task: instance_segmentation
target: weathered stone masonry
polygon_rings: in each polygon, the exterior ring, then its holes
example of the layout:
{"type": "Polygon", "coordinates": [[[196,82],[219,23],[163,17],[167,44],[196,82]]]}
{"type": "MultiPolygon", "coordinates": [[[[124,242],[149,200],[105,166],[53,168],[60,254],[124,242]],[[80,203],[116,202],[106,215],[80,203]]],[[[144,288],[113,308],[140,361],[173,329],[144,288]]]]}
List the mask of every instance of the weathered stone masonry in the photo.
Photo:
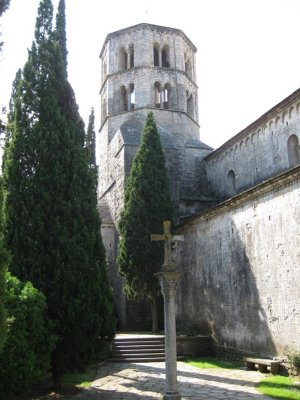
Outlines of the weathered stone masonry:
{"type": "Polygon", "coordinates": [[[228,200],[216,207],[203,213],[181,227],[178,232],[185,235],[185,241],[181,246],[181,251],[176,262],[183,273],[180,284],[177,301],[177,319],[179,328],[210,333],[216,345],[256,352],[267,355],[283,354],[284,347],[291,344],[300,345],[300,213],[299,209],[300,195],[300,167],[298,166],[247,191],[228,200]]]}
{"type": "Polygon", "coordinates": [[[198,110],[198,91],[195,72],[195,47],[181,30],[146,24],[140,24],[107,35],[100,55],[102,64],[102,81],[100,90],[101,102],[101,126],[97,141],[97,162],[99,166],[99,186],[98,190],[100,214],[105,216],[102,226],[102,233],[107,251],[110,274],[117,300],[117,309],[120,325],[123,329],[133,329],[133,321],[140,320],[138,314],[129,315],[129,304],[122,293],[122,280],[116,277],[117,268],[115,264],[118,239],[117,224],[123,204],[125,182],[130,170],[132,160],[137,150],[148,112],[152,110],[157,125],[165,155],[170,185],[170,191],[177,220],[206,208],[212,202],[211,191],[208,184],[200,184],[206,173],[203,160],[213,149],[199,140],[198,110]]]}
{"type": "Polygon", "coordinates": [[[246,128],[225,143],[206,158],[207,173],[208,179],[219,197],[224,199],[232,196],[286,170],[291,167],[299,164],[300,160],[299,140],[300,138],[300,91],[299,89],[293,93],[262,116],[246,128]]]}
{"type": "Polygon", "coordinates": [[[268,355],[282,354],[285,346],[294,343],[300,347],[300,245],[299,184],[300,146],[300,88],[214,151],[199,140],[198,92],[195,63],[196,48],[183,32],[177,29],[147,24],[140,24],[107,35],[101,52],[102,76],[100,92],[101,100],[101,126],[97,141],[97,157],[99,168],[99,208],[102,219],[102,233],[108,259],[110,276],[114,289],[119,325],[122,329],[144,329],[150,326],[150,321],[145,321],[145,308],[139,309],[125,299],[122,280],[117,273],[116,257],[118,241],[117,223],[123,204],[125,181],[129,173],[132,160],[137,150],[147,113],[153,111],[165,154],[170,183],[170,190],[180,231],[186,236],[175,261],[183,273],[177,300],[178,328],[200,334],[210,333],[218,349],[236,349],[238,354],[253,352],[268,355]]]}

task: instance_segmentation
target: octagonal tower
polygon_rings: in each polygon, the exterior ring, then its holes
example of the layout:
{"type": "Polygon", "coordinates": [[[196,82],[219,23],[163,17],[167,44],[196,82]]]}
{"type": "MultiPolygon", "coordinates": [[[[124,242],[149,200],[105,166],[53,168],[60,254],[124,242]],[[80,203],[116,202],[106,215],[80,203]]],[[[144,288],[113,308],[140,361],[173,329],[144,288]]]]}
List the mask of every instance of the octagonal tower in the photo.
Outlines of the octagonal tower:
{"type": "Polygon", "coordinates": [[[195,58],[196,48],[186,35],[181,30],[143,23],[108,34],[100,54],[102,69],[100,94],[101,100],[101,126],[97,141],[97,157],[99,168],[99,204],[102,221],[102,233],[109,260],[111,277],[115,286],[120,284],[120,280],[116,277],[115,260],[118,237],[116,226],[123,204],[125,181],[130,171],[131,162],[137,150],[148,111],[153,111],[165,155],[170,184],[170,191],[177,220],[198,212],[207,207],[209,200],[209,190],[205,177],[205,171],[202,159],[213,150],[199,140],[198,89],[196,82],[196,62],[195,58]]]}

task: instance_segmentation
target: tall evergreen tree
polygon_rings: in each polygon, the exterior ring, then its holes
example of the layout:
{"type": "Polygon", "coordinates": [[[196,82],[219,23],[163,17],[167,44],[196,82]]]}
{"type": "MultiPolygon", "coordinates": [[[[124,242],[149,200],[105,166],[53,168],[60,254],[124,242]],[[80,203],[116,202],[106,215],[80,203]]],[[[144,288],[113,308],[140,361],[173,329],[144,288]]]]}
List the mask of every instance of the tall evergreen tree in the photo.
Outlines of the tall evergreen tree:
{"type": "MultiPolygon", "coordinates": [[[[53,10],[51,0],[42,0],[39,7],[34,41],[22,73],[13,91],[14,95],[10,115],[4,166],[4,174],[8,191],[7,206],[8,227],[7,242],[12,254],[12,272],[24,281],[29,280],[46,295],[49,318],[55,321],[55,328],[58,339],[56,347],[52,355],[52,372],[55,385],[59,385],[63,374],[68,370],[83,366],[100,357],[107,343],[114,336],[113,300],[106,269],[105,253],[100,232],[100,218],[98,214],[94,174],[90,167],[84,146],[85,138],[84,125],[78,111],[73,90],[66,79],[65,44],[60,41],[65,35],[52,30],[53,10]]],[[[64,14],[61,0],[58,13],[64,14]]],[[[65,19],[58,16],[57,21],[65,19]]]]}
{"type": "Polygon", "coordinates": [[[4,194],[3,181],[1,176],[0,178],[0,353],[3,346],[5,340],[6,326],[6,321],[4,304],[5,300],[5,274],[8,262],[8,255],[6,250],[4,246],[4,194]]]}
{"type": "MultiPolygon", "coordinates": [[[[0,0],[0,18],[4,12],[8,9],[10,4],[10,0],[0,0]]],[[[0,53],[2,50],[3,42],[0,42],[0,53]]],[[[1,36],[1,32],[0,34],[1,36]]]]}
{"type": "Polygon", "coordinates": [[[67,77],[67,48],[66,27],[66,23],[65,4],[65,0],[60,0],[58,6],[58,11],[56,17],[56,27],[55,32],[56,40],[58,41],[60,48],[62,52],[63,63],[64,65],[65,77],[67,77]]]}
{"type": "Polygon", "coordinates": [[[0,0],[0,15],[1,17],[3,13],[8,9],[10,2],[10,0],[0,0]]]}
{"type": "Polygon", "coordinates": [[[96,146],[95,122],[95,119],[94,108],[91,108],[91,112],[89,116],[88,126],[87,129],[85,142],[85,146],[87,150],[87,153],[90,166],[95,169],[96,167],[96,156],[95,152],[96,146]]]}
{"type": "Polygon", "coordinates": [[[163,247],[161,243],[151,242],[149,237],[153,233],[160,232],[162,228],[162,221],[171,219],[172,209],[169,192],[169,187],[164,156],[152,111],[148,115],[138,151],[133,161],[130,173],[126,183],[124,207],[122,211],[119,225],[120,237],[118,257],[118,262],[121,276],[125,278],[125,290],[130,297],[149,300],[152,314],[152,329],[155,333],[158,329],[157,316],[157,298],[160,292],[158,279],[153,275],[160,270],[163,263],[163,247]]]}

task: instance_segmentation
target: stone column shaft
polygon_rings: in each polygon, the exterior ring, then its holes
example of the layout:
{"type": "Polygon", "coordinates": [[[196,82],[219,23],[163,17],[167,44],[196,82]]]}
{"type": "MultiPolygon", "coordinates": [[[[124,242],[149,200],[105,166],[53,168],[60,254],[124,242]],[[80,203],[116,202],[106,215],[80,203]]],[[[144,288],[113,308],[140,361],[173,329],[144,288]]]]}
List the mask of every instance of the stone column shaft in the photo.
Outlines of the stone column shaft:
{"type": "Polygon", "coordinates": [[[158,50],[159,62],[159,66],[162,67],[162,53],[160,49],[158,50]]]}
{"type": "Polygon", "coordinates": [[[164,303],[165,347],[166,378],[165,391],[163,396],[163,400],[180,400],[181,398],[178,392],[177,385],[177,359],[176,336],[175,302],[175,297],[178,279],[179,279],[180,273],[173,271],[165,271],[157,274],[159,278],[164,298],[164,303]]]}
{"type": "Polygon", "coordinates": [[[162,86],[160,89],[160,107],[162,110],[163,106],[163,101],[165,100],[163,98],[164,94],[162,86]]]}

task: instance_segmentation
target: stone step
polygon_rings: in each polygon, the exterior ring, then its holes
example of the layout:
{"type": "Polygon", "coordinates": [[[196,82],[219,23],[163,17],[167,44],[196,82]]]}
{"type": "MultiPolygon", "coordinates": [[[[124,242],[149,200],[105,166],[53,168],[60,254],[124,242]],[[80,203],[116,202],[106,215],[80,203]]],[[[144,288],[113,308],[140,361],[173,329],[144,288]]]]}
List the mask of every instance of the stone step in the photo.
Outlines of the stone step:
{"type": "Polygon", "coordinates": [[[142,362],[165,361],[164,337],[163,336],[159,337],[144,337],[122,338],[118,337],[114,339],[112,350],[112,356],[110,360],[112,362],[142,362]]]}
{"type": "Polygon", "coordinates": [[[149,345],[145,344],[113,344],[113,349],[125,349],[130,348],[141,349],[146,348],[151,349],[162,348],[166,347],[164,343],[159,343],[157,344],[153,344],[149,345]]]}
{"type": "Polygon", "coordinates": [[[157,347],[149,349],[148,347],[143,347],[135,348],[131,347],[127,347],[125,348],[113,348],[113,354],[129,354],[136,353],[134,354],[141,353],[158,353],[165,352],[165,348],[163,347],[157,347]]]}
{"type": "MultiPolygon", "coordinates": [[[[131,337],[124,336],[124,337],[117,336],[113,342],[111,362],[136,362],[165,361],[164,342],[164,336],[149,336],[143,337],[139,336],[131,337]]],[[[208,336],[203,336],[199,335],[191,337],[180,335],[177,338],[177,360],[184,358],[180,356],[193,355],[206,356],[211,355],[211,338],[208,336]]]]}
{"type": "Polygon", "coordinates": [[[159,352],[155,352],[147,353],[142,352],[134,353],[136,352],[125,353],[120,353],[118,354],[114,353],[114,357],[115,356],[119,358],[137,358],[135,357],[146,358],[152,357],[154,358],[159,357],[163,357],[165,356],[165,352],[163,351],[159,352]]]}
{"type": "Polygon", "coordinates": [[[109,361],[113,363],[134,363],[153,362],[163,362],[165,361],[165,357],[156,357],[158,358],[150,357],[144,358],[140,357],[132,358],[116,358],[114,357],[108,360],[109,361]]]}
{"type": "Polygon", "coordinates": [[[127,344],[132,345],[145,344],[149,345],[153,344],[164,344],[164,339],[152,340],[145,340],[141,339],[137,340],[138,339],[132,340],[127,339],[125,340],[115,339],[114,342],[114,344],[118,344],[122,345],[127,344]]]}

